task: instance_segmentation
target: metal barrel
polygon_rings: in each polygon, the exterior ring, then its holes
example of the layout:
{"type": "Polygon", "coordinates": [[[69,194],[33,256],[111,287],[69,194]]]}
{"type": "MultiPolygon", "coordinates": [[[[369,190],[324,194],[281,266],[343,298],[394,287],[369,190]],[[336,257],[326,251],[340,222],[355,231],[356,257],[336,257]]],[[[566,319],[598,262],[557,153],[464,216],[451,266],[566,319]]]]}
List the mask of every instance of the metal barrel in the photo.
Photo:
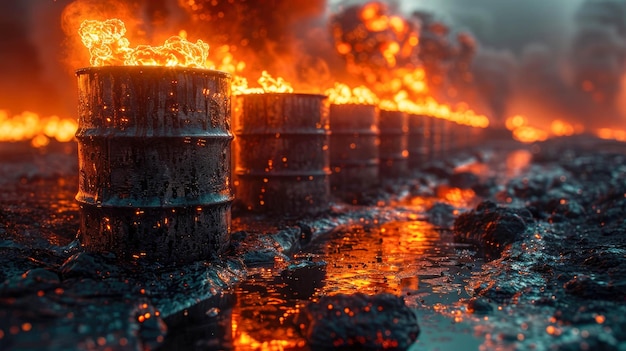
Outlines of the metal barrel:
{"type": "Polygon", "coordinates": [[[452,128],[453,129],[452,133],[452,137],[454,142],[452,146],[453,151],[460,151],[469,148],[469,139],[470,127],[466,125],[458,123],[453,123],[452,128]]]}
{"type": "Polygon", "coordinates": [[[429,144],[429,150],[428,161],[432,162],[432,161],[441,159],[444,155],[444,140],[445,120],[431,116],[428,116],[428,120],[429,136],[428,140],[429,144]]]}
{"type": "Polygon", "coordinates": [[[86,251],[113,252],[121,259],[145,258],[169,264],[216,258],[228,246],[231,217],[230,210],[233,197],[230,183],[231,119],[230,75],[222,72],[199,69],[143,66],[86,67],[77,71],[79,98],[79,125],[76,135],[78,141],[79,187],[76,197],[81,209],[80,240],[86,251]]]}
{"type": "Polygon", "coordinates": [[[422,168],[429,159],[430,151],[429,138],[430,140],[430,124],[431,118],[425,115],[409,114],[408,117],[408,166],[409,170],[416,170],[422,168]]]}
{"type": "Polygon", "coordinates": [[[379,184],[379,146],[380,142],[379,121],[379,111],[377,106],[371,105],[349,104],[330,104],[330,128],[331,132],[330,143],[330,161],[332,173],[331,180],[331,189],[341,191],[362,191],[379,184]]]}
{"type": "Polygon", "coordinates": [[[408,123],[407,114],[400,111],[380,110],[379,115],[380,144],[379,151],[380,164],[379,169],[381,179],[397,179],[407,175],[408,167],[408,123]]]}
{"type": "Polygon", "coordinates": [[[235,121],[235,131],[237,143],[235,174],[237,181],[236,190],[236,201],[249,211],[292,216],[316,214],[328,210],[330,205],[329,131],[327,96],[312,94],[265,93],[241,95],[237,97],[239,107],[235,121]]]}
{"type": "Polygon", "coordinates": [[[455,138],[455,134],[454,127],[455,123],[449,120],[443,120],[442,133],[442,150],[441,157],[445,157],[451,153],[454,150],[456,141],[455,138]]]}

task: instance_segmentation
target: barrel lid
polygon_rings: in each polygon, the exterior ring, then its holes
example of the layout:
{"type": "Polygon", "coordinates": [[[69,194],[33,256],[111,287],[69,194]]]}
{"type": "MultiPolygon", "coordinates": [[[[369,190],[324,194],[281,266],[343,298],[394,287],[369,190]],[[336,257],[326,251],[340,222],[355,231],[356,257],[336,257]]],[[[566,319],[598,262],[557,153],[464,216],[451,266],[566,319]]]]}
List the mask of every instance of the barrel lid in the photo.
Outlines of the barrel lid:
{"type": "Polygon", "coordinates": [[[281,92],[265,92],[263,93],[238,94],[237,93],[236,97],[244,97],[242,98],[248,97],[259,96],[259,98],[263,96],[268,96],[285,97],[289,96],[300,97],[309,97],[313,98],[316,97],[322,99],[328,98],[328,96],[323,94],[298,92],[293,93],[281,92]]]}
{"type": "Polygon", "coordinates": [[[126,71],[133,72],[156,72],[160,71],[169,72],[199,74],[213,75],[222,76],[229,79],[232,75],[229,73],[224,71],[201,68],[174,66],[155,66],[143,65],[139,66],[115,65],[110,66],[99,66],[97,67],[93,66],[80,68],[75,71],[75,75],[79,75],[100,72],[109,72],[113,71],[122,72],[126,71]]]}

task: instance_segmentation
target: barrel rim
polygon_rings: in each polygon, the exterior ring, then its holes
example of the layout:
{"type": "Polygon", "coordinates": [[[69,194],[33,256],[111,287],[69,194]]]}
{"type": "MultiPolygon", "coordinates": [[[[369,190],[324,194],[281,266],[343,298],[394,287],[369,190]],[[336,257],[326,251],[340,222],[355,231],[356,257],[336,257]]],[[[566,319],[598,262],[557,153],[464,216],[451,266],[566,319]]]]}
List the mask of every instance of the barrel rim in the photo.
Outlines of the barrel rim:
{"type": "Polygon", "coordinates": [[[284,96],[305,97],[315,97],[327,100],[328,96],[324,94],[314,93],[294,92],[290,93],[286,92],[264,92],[262,93],[255,93],[241,94],[237,94],[233,93],[233,98],[256,96],[278,96],[282,97],[284,96]]]}
{"type": "Polygon", "coordinates": [[[394,110],[382,108],[379,108],[380,113],[383,114],[391,113],[394,114],[403,114],[408,116],[409,115],[407,112],[400,110],[394,110]]]}
{"type": "Polygon", "coordinates": [[[140,65],[110,65],[106,66],[92,66],[80,68],[75,70],[75,75],[87,74],[92,72],[105,71],[121,70],[125,71],[130,70],[136,70],[166,71],[183,73],[188,72],[221,76],[225,78],[232,78],[232,74],[224,71],[202,68],[175,66],[162,66],[140,65]]]}

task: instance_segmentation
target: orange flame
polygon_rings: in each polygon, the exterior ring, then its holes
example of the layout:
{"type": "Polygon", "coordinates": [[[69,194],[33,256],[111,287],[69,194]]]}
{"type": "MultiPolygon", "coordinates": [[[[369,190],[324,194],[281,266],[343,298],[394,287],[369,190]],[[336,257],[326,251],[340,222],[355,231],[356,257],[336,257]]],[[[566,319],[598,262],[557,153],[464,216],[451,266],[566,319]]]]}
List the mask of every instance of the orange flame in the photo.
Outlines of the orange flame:
{"type": "Polygon", "coordinates": [[[626,142],[626,131],[622,130],[613,129],[607,128],[603,128],[596,130],[596,134],[599,138],[607,140],[618,140],[616,141],[626,142]]]}
{"type": "Polygon", "coordinates": [[[400,111],[406,112],[410,114],[419,115],[423,115],[448,120],[462,125],[466,125],[477,128],[487,128],[489,125],[489,120],[486,116],[479,114],[468,108],[466,104],[461,103],[455,108],[445,104],[438,103],[434,98],[430,97],[421,102],[416,102],[409,98],[409,94],[403,90],[394,95],[394,101],[400,111]]]}
{"type": "Polygon", "coordinates": [[[180,36],[173,36],[167,39],[162,46],[139,45],[135,48],[130,48],[129,40],[125,38],[126,30],[124,23],[118,19],[109,19],[104,21],[90,20],[83,21],[79,29],[79,34],[84,45],[89,49],[91,57],[90,62],[91,66],[120,65],[138,66],[143,65],[174,66],[205,68],[209,50],[209,45],[200,40],[195,43],[190,42],[180,36]]]}
{"type": "Polygon", "coordinates": [[[0,141],[4,142],[8,141],[12,142],[24,140],[30,140],[33,147],[42,147],[48,145],[51,139],[55,139],[60,142],[67,142],[73,139],[75,133],[77,128],[77,122],[72,119],[63,119],[57,116],[51,116],[46,118],[42,118],[36,113],[26,111],[19,115],[9,117],[9,112],[5,110],[0,110],[0,141]]]}
{"type": "MultiPolygon", "coordinates": [[[[556,137],[569,136],[582,133],[584,130],[583,126],[570,123],[560,119],[556,119],[551,122],[548,127],[541,128],[537,126],[533,126],[525,116],[519,115],[515,115],[505,119],[505,127],[512,132],[514,139],[526,143],[531,143],[539,141],[543,141],[551,137],[556,137]]],[[[606,128],[602,134],[598,131],[597,135],[601,138],[607,135],[605,130],[611,130],[606,128]]],[[[608,139],[617,139],[611,137],[608,139]]]]}
{"type": "Polygon", "coordinates": [[[253,88],[248,87],[247,79],[237,76],[233,79],[232,88],[233,94],[237,95],[246,94],[280,93],[292,93],[294,90],[290,83],[286,82],[282,77],[273,78],[267,71],[263,71],[261,76],[257,81],[261,87],[253,88]]]}
{"type": "Polygon", "coordinates": [[[348,85],[341,83],[335,83],[334,87],[326,90],[325,94],[328,95],[330,103],[335,104],[355,104],[374,105],[378,104],[379,99],[370,89],[363,85],[351,89],[348,85]]]}

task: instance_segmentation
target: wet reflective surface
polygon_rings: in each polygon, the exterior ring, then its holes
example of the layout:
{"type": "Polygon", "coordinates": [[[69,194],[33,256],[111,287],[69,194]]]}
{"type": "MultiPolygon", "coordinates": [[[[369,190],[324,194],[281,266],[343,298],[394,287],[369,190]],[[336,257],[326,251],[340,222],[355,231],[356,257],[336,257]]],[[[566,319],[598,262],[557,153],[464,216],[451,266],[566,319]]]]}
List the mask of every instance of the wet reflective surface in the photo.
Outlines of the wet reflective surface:
{"type": "Polygon", "coordinates": [[[401,297],[417,315],[421,332],[412,350],[623,350],[626,343],[624,292],[626,237],[622,215],[626,205],[624,148],[616,154],[602,155],[530,149],[486,150],[479,155],[454,162],[455,167],[433,169],[397,198],[372,205],[336,205],[328,215],[280,226],[258,217],[244,224],[238,217],[233,222],[233,243],[252,255],[231,256],[229,262],[199,262],[174,269],[138,261],[126,266],[115,262],[115,257],[85,254],[75,243],[79,209],[73,200],[76,190],[75,154],[60,151],[44,155],[1,153],[0,258],[0,349],[65,349],[84,346],[92,349],[231,350],[308,350],[307,342],[300,333],[298,313],[322,297],[342,293],[389,293],[401,297]],[[496,258],[483,259],[473,246],[458,243],[450,229],[454,219],[475,208],[482,197],[528,211],[533,217],[522,234],[496,258]]]}
{"type": "Polygon", "coordinates": [[[470,298],[464,288],[474,272],[480,269],[481,260],[472,256],[470,247],[454,242],[450,232],[438,229],[428,222],[419,219],[382,224],[368,223],[358,226],[337,230],[311,244],[305,252],[295,255],[301,263],[285,267],[286,263],[277,261],[273,267],[258,268],[250,271],[249,279],[236,289],[237,302],[233,315],[233,336],[237,349],[248,350],[262,349],[275,350],[286,349],[307,350],[306,343],[298,333],[298,327],[293,323],[299,310],[309,301],[315,301],[321,296],[342,293],[359,293],[374,294],[385,292],[404,297],[405,302],[417,313],[422,332],[414,348],[421,349],[435,345],[441,350],[457,350],[460,346],[476,349],[480,343],[480,338],[473,337],[471,325],[455,324],[454,318],[440,313],[444,306],[451,306],[461,299],[470,298]]]}

